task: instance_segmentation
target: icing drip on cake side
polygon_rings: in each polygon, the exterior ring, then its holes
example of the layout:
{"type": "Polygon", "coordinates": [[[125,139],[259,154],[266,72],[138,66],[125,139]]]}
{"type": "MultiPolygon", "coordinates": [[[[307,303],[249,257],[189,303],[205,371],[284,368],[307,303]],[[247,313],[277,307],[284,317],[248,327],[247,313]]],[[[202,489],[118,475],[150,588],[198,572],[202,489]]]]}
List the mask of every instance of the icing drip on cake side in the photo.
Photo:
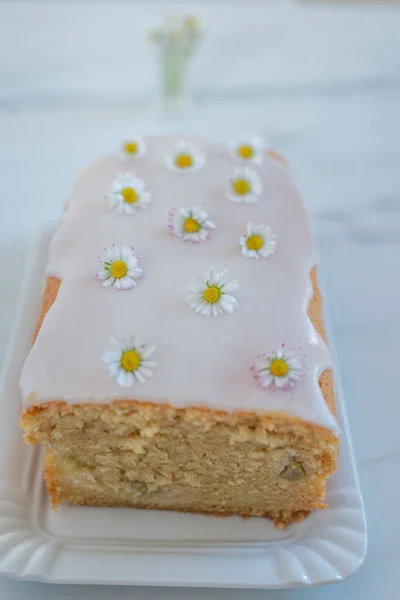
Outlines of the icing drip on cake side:
{"type": "Polygon", "coordinates": [[[61,223],[52,240],[46,273],[62,280],[57,298],[47,315],[23,369],[20,385],[25,408],[30,405],[29,395],[34,394],[35,405],[57,399],[72,403],[92,402],[107,403],[116,398],[168,403],[177,407],[202,406],[223,410],[283,411],[339,432],[336,420],[329,410],[318,385],[319,374],[332,366],[329,350],[310,322],[306,311],[312,292],[309,272],[317,262],[304,209],[287,168],[268,157],[256,169],[263,185],[260,200],[252,204],[233,203],[226,197],[224,188],[236,165],[228,147],[195,139],[193,143],[205,152],[207,164],[196,173],[176,173],[167,169],[164,160],[178,140],[174,136],[147,139],[147,153],[131,162],[116,155],[103,159],[82,174],[74,187],[61,223]],[[119,342],[135,334],[142,342],[155,344],[158,367],[144,385],[124,389],[108,374],[101,357],[110,346],[111,335],[119,342]],[[224,314],[217,318],[202,316],[189,309],[184,300],[186,286],[205,274],[210,265],[218,271],[229,267],[229,279],[238,280],[242,287],[234,294],[239,304],[232,315],[224,314]],[[303,382],[288,390],[260,387],[248,371],[259,353],[276,351],[283,342],[288,349],[300,348],[305,357],[306,370],[303,382]],[[105,246],[132,244],[145,274],[130,291],[118,291],[112,286],[106,289],[95,278],[105,246]],[[152,202],[132,216],[121,214],[110,208],[106,195],[117,173],[132,172],[148,183],[152,193],[152,202]],[[173,236],[168,233],[168,217],[172,208],[202,206],[216,226],[207,242],[194,244],[173,236]],[[256,260],[243,257],[239,243],[249,221],[271,226],[276,235],[277,246],[273,256],[256,260]]]}

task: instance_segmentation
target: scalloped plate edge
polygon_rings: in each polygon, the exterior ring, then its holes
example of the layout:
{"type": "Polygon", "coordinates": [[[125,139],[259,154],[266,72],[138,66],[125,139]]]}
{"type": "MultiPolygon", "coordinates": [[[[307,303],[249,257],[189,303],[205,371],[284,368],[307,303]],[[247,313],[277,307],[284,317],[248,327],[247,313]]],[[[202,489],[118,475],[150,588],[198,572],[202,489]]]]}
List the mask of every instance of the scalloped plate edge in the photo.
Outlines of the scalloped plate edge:
{"type": "Polygon", "coordinates": [[[38,527],[32,512],[40,494],[35,490],[33,467],[37,450],[25,446],[18,426],[19,410],[10,400],[18,388],[19,372],[28,349],[40,301],[38,278],[43,272],[47,248],[52,229],[48,228],[40,237],[30,256],[16,319],[10,351],[4,367],[0,395],[0,405],[5,418],[0,421],[0,487],[0,575],[15,579],[63,583],[206,587],[257,588],[284,588],[316,585],[343,580],[358,569],[365,558],[367,541],[365,516],[340,382],[336,372],[336,385],[339,417],[342,431],[342,457],[338,471],[331,479],[328,493],[330,508],[326,511],[320,511],[297,526],[293,526],[294,536],[281,542],[234,543],[160,542],[81,540],[68,541],[64,538],[50,535],[38,527]]]}

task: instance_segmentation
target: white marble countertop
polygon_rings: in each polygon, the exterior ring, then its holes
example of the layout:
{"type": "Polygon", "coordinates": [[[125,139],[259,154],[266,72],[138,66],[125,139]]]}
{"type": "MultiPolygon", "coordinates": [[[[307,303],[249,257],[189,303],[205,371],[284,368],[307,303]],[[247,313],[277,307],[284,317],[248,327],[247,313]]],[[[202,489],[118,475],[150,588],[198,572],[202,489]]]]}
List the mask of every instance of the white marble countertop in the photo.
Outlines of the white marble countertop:
{"type": "Polygon", "coordinates": [[[192,66],[196,104],[179,120],[164,119],[147,101],[154,86],[154,63],[142,35],[145,26],[157,20],[162,2],[1,2],[0,7],[0,258],[3,272],[0,281],[0,360],[4,359],[29,244],[43,225],[57,216],[77,170],[117,146],[121,138],[132,130],[144,132],[188,130],[224,139],[243,131],[260,131],[290,160],[310,210],[319,247],[350,420],[369,527],[369,548],[366,562],[359,572],[343,583],[322,588],[263,592],[56,586],[0,581],[1,600],[90,599],[109,600],[198,599],[211,598],[216,600],[254,598],[341,600],[394,600],[399,597],[400,519],[398,511],[400,452],[400,395],[398,391],[400,268],[400,4],[307,5],[296,10],[270,13],[270,3],[249,0],[245,3],[220,1],[202,3],[209,29],[208,39],[192,66]]]}

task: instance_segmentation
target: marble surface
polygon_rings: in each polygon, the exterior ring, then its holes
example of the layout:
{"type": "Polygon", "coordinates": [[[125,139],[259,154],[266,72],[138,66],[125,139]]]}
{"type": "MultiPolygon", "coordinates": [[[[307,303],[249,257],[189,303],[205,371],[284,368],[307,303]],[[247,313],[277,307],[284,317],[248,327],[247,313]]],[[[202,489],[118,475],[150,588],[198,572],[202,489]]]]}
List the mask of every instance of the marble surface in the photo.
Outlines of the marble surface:
{"type": "Polygon", "coordinates": [[[6,354],[25,261],[31,243],[44,223],[56,219],[76,171],[115,146],[126,132],[193,131],[224,140],[241,131],[260,131],[289,159],[310,211],[321,258],[336,347],[346,398],[369,527],[369,549],[365,565],[346,582],[322,588],[264,592],[75,587],[20,583],[0,580],[0,597],[5,600],[90,599],[211,599],[216,600],[254,598],[340,600],[396,600],[400,591],[396,572],[400,559],[400,521],[398,509],[400,455],[398,374],[400,265],[400,56],[400,4],[312,4],[291,10],[270,9],[272,2],[231,2],[228,14],[224,0],[202,3],[210,35],[193,66],[195,104],[181,119],[166,119],[149,100],[156,81],[153,57],[144,44],[143,28],[157,19],[161,2],[1,2],[0,7],[0,258],[3,272],[0,281],[0,361],[6,354]]]}

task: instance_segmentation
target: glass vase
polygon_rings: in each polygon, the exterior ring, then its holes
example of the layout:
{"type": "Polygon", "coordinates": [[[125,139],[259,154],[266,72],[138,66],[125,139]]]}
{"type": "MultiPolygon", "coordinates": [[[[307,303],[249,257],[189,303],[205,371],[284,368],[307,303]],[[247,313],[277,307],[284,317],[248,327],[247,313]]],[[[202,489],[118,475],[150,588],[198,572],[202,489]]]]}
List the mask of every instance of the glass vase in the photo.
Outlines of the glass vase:
{"type": "Polygon", "coordinates": [[[189,55],[178,45],[167,45],[161,50],[160,57],[160,93],[162,105],[164,110],[169,113],[178,113],[184,110],[189,105],[188,78],[189,55]]]}

